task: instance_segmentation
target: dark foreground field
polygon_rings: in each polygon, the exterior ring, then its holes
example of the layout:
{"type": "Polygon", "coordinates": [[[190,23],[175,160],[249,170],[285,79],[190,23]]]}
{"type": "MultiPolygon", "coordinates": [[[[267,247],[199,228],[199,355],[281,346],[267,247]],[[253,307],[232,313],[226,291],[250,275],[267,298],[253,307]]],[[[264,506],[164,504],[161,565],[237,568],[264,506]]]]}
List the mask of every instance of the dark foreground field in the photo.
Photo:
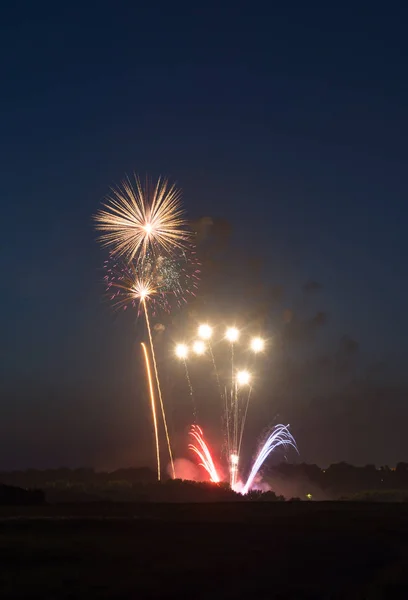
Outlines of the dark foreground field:
{"type": "Polygon", "coordinates": [[[302,503],[235,503],[223,504],[166,505],[162,504],[136,505],[120,504],[35,507],[22,509],[0,509],[0,598],[153,598],[208,599],[253,598],[408,598],[408,504],[302,503]]]}

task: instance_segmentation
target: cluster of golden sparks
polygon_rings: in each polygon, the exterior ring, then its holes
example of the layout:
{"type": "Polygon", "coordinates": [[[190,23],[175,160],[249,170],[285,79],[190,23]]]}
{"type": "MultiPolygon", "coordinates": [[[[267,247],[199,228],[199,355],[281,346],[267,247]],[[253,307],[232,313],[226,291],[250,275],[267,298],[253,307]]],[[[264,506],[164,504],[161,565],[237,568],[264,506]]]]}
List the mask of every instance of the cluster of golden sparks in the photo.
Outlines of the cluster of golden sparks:
{"type": "MultiPolygon", "coordinates": [[[[112,188],[111,195],[107,197],[103,208],[95,214],[96,229],[102,232],[100,238],[101,243],[110,249],[112,255],[124,258],[131,267],[135,263],[143,266],[149,252],[158,262],[165,256],[171,255],[175,250],[186,249],[191,241],[192,233],[188,230],[181,202],[181,192],[173,185],[169,185],[167,180],[160,178],[154,183],[147,179],[143,184],[135,175],[134,184],[127,177],[118,188],[112,188]]],[[[135,277],[125,285],[127,298],[133,301],[139,301],[145,316],[154,371],[156,388],[159,399],[173,476],[175,476],[174,463],[163,400],[158,373],[149,318],[148,303],[158,292],[153,278],[149,275],[143,276],[145,269],[134,269],[135,277]]],[[[156,413],[154,387],[149,358],[146,346],[142,345],[144,354],[151,401],[157,456],[157,475],[160,480],[160,460],[158,426],[156,413]]],[[[123,287],[123,283],[119,283],[117,287],[123,287]]]]}
{"type": "Polygon", "coordinates": [[[95,216],[96,228],[102,232],[100,239],[103,245],[112,248],[115,255],[124,255],[131,259],[144,257],[148,249],[159,254],[163,252],[171,254],[175,248],[184,248],[191,236],[187,229],[181,202],[181,192],[173,185],[169,185],[167,180],[159,178],[154,185],[148,178],[143,185],[136,176],[134,186],[128,178],[117,188],[112,188],[111,195],[107,197],[103,208],[95,216]]]}

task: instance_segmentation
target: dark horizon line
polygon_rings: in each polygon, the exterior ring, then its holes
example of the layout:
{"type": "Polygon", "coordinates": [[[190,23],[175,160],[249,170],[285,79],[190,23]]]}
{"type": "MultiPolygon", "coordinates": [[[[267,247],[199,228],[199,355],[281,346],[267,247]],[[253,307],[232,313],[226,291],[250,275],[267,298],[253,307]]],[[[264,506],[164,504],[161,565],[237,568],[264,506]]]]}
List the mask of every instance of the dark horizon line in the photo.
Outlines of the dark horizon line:
{"type": "MultiPolygon", "coordinates": [[[[34,472],[42,473],[46,472],[63,471],[69,471],[74,472],[83,471],[92,472],[96,474],[111,474],[123,471],[147,471],[155,475],[157,474],[157,470],[148,466],[130,467],[121,467],[111,470],[98,469],[90,466],[75,467],[59,466],[61,467],[44,468],[28,467],[24,468],[7,470],[0,469],[0,477],[4,474],[34,472]]],[[[378,466],[374,463],[368,463],[364,465],[357,465],[343,461],[334,462],[327,466],[321,468],[317,463],[297,462],[282,461],[279,463],[266,467],[265,471],[279,467],[283,465],[298,467],[300,466],[315,467],[324,472],[333,466],[343,465],[359,469],[374,468],[378,471],[385,469],[392,471],[396,470],[397,465],[408,464],[404,459],[395,463],[395,466],[390,466],[386,464],[378,466]]],[[[161,475],[165,474],[165,478],[171,479],[164,470],[161,475]]]]}

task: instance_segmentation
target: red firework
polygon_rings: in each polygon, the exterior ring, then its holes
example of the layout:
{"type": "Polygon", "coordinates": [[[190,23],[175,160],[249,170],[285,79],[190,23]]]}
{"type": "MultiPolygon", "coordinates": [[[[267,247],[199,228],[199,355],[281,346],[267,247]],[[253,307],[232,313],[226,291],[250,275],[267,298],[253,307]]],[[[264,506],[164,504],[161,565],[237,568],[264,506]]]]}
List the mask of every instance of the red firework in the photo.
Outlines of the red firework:
{"type": "Polygon", "coordinates": [[[191,429],[189,433],[196,441],[198,445],[193,444],[189,444],[189,448],[195,453],[197,454],[201,461],[198,466],[201,466],[207,471],[210,477],[210,481],[216,483],[220,483],[220,478],[215,467],[211,452],[204,438],[202,430],[198,425],[192,425],[191,429]]]}

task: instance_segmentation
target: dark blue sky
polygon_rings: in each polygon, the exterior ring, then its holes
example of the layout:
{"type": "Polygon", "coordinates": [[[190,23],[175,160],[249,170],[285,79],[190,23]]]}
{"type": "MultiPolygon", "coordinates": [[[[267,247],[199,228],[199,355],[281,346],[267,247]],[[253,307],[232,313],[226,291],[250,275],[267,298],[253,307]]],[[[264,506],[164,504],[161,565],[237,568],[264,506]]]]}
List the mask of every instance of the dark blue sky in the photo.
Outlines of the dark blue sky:
{"type": "MultiPolygon", "coordinates": [[[[95,9],[73,3],[7,8],[0,20],[1,69],[0,126],[0,162],[2,190],[1,311],[0,468],[70,464],[118,465],[151,460],[148,414],[143,403],[131,400],[136,384],[134,331],[102,302],[101,267],[105,256],[96,243],[91,219],[108,189],[128,172],[165,174],[180,184],[190,217],[213,216],[231,221],[236,246],[263,255],[266,281],[279,276],[289,307],[302,283],[313,278],[323,286],[318,303],[329,315],[324,341],[336,344],[344,333],[358,341],[360,373],[381,361],[387,374],[379,405],[363,390],[343,415],[347,436],[335,422],[351,397],[327,397],[324,412],[310,404],[279,411],[283,421],[291,421],[305,461],[393,462],[406,458],[408,447],[404,430],[396,431],[391,445],[382,433],[384,419],[391,428],[408,417],[405,367],[408,357],[408,329],[406,263],[408,99],[406,21],[399,3],[387,6],[315,3],[294,2],[284,7],[221,6],[156,3],[150,9],[129,3],[101,3],[95,9]]],[[[303,396],[301,380],[294,396],[303,396]]]]}

